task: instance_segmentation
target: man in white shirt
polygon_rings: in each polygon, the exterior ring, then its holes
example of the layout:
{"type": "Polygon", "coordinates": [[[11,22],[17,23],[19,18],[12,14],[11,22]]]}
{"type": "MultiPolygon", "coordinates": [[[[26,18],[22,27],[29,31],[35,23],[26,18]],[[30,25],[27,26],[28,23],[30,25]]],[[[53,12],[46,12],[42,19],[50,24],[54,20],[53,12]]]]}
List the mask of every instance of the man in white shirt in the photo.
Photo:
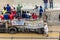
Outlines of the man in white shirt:
{"type": "Polygon", "coordinates": [[[48,37],[48,27],[47,23],[44,23],[44,31],[47,37],[48,37]]]}
{"type": "Polygon", "coordinates": [[[26,14],[30,16],[31,16],[31,14],[28,10],[26,14]]]}

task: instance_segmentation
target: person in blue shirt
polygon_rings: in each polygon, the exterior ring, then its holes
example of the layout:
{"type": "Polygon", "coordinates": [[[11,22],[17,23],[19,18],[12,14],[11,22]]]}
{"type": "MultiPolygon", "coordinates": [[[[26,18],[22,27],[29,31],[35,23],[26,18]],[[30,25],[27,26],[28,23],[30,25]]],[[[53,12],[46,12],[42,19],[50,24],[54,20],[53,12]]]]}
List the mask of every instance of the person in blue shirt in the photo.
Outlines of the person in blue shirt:
{"type": "Polygon", "coordinates": [[[22,14],[22,18],[26,18],[27,15],[25,10],[24,12],[23,10],[22,14]]]}
{"type": "Polygon", "coordinates": [[[40,19],[42,16],[43,10],[42,6],[40,6],[39,15],[40,19]]]}
{"type": "Polygon", "coordinates": [[[44,4],[44,9],[47,9],[48,4],[48,0],[43,0],[44,4]]]}
{"type": "Polygon", "coordinates": [[[11,12],[11,8],[9,4],[8,3],[6,7],[7,13],[10,13],[11,12]]]}
{"type": "Polygon", "coordinates": [[[8,20],[9,19],[9,15],[8,14],[4,14],[4,19],[8,20]]]}

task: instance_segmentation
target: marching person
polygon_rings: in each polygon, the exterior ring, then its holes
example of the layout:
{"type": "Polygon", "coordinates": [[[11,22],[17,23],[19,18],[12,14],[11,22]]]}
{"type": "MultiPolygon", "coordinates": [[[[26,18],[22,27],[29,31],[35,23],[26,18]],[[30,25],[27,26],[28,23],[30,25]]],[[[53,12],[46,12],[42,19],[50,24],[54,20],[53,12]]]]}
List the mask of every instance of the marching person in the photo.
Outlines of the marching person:
{"type": "Polygon", "coordinates": [[[46,35],[47,38],[48,36],[48,27],[47,23],[44,23],[44,32],[46,35]]]}

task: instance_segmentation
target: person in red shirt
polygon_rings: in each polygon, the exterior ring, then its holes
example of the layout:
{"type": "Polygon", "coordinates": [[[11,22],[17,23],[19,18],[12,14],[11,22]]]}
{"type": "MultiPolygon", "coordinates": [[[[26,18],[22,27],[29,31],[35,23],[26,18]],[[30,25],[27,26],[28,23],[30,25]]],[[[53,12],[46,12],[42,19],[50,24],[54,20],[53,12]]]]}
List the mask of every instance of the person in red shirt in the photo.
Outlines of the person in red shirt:
{"type": "Polygon", "coordinates": [[[4,17],[3,12],[0,16],[0,19],[3,20],[4,20],[4,17]]]}
{"type": "Polygon", "coordinates": [[[15,15],[16,15],[16,12],[15,7],[10,11],[15,15]]]}
{"type": "Polygon", "coordinates": [[[39,17],[34,13],[33,12],[32,17],[33,19],[37,19],[39,17]]]}
{"type": "Polygon", "coordinates": [[[12,20],[13,20],[14,16],[11,12],[9,15],[9,19],[12,20]]]}

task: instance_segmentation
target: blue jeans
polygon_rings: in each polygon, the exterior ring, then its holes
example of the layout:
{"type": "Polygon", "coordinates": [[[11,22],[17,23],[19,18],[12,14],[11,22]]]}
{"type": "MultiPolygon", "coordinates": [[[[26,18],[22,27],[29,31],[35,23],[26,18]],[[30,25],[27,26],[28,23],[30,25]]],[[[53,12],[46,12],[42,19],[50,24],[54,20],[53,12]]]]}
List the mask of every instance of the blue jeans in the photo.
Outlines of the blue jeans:
{"type": "Polygon", "coordinates": [[[42,13],[39,13],[39,17],[41,18],[42,17],[42,13]]]}
{"type": "Polygon", "coordinates": [[[21,11],[17,11],[18,16],[21,17],[22,13],[21,15],[21,11]]]}
{"type": "Polygon", "coordinates": [[[51,1],[50,6],[50,8],[53,8],[53,3],[51,1]]]}
{"type": "Polygon", "coordinates": [[[48,3],[44,3],[44,9],[47,9],[48,3]]]}

